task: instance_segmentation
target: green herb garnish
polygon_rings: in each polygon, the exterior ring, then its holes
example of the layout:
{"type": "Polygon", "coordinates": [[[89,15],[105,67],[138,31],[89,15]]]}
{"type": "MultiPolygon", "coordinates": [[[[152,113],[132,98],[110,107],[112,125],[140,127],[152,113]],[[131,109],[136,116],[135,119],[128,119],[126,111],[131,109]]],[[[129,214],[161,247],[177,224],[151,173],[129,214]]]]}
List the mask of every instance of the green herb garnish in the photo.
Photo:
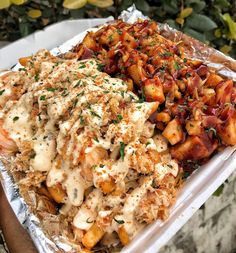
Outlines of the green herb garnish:
{"type": "Polygon", "coordinates": [[[47,91],[53,92],[57,90],[57,88],[49,87],[51,88],[47,88],[47,91]]]}
{"type": "Polygon", "coordinates": [[[93,223],[95,221],[93,220],[89,220],[90,218],[91,217],[87,218],[86,222],[89,223],[93,223]]]}
{"type": "Polygon", "coordinates": [[[186,73],[186,77],[191,77],[192,75],[190,73],[186,73]]]}
{"type": "Polygon", "coordinates": [[[123,161],[124,161],[125,150],[125,146],[124,142],[120,142],[120,155],[123,161]]]}
{"type": "Polygon", "coordinates": [[[148,142],[144,145],[146,145],[146,147],[152,143],[148,142]]]}
{"type": "Polygon", "coordinates": [[[78,92],[77,97],[84,95],[84,91],[83,91],[79,93],[78,92]]]}
{"type": "Polygon", "coordinates": [[[141,98],[140,98],[135,102],[138,103],[143,103],[146,99],[143,89],[141,92],[141,98]]]}
{"type": "Polygon", "coordinates": [[[2,95],[5,91],[5,89],[4,89],[0,91],[0,95],[2,95]]]}
{"type": "Polygon", "coordinates": [[[64,90],[61,95],[61,96],[65,97],[68,96],[69,92],[68,94],[67,90],[64,90]]]}
{"type": "Polygon", "coordinates": [[[213,196],[219,197],[222,193],[224,188],[224,184],[221,185],[221,186],[217,188],[217,189],[213,194],[213,196]]]}
{"type": "Polygon", "coordinates": [[[84,119],[82,115],[79,116],[80,122],[80,124],[82,125],[86,124],[85,123],[84,119]]]}
{"type": "Polygon", "coordinates": [[[39,74],[37,73],[34,77],[34,78],[36,82],[39,81],[39,74]]]}
{"type": "Polygon", "coordinates": [[[93,170],[95,170],[97,166],[98,165],[94,165],[90,168],[93,170]]]}
{"type": "Polygon", "coordinates": [[[117,220],[116,218],[112,218],[119,224],[124,224],[125,223],[124,220],[117,220]]]}
{"type": "Polygon", "coordinates": [[[47,96],[44,95],[40,96],[40,100],[43,101],[47,100],[46,99],[46,97],[47,96]]]}
{"type": "Polygon", "coordinates": [[[13,119],[14,122],[20,119],[19,118],[18,116],[17,116],[16,115],[13,119]]]}
{"type": "Polygon", "coordinates": [[[77,107],[76,106],[78,102],[78,99],[75,99],[73,103],[73,107],[77,107]]]}
{"type": "Polygon", "coordinates": [[[101,116],[99,115],[95,112],[91,110],[92,111],[90,111],[92,115],[97,117],[101,119],[101,116]]]}
{"type": "Polygon", "coordinates": [[[117,29],[117,32],[120,36],[122,34],[122,30],[121,29],[117,29]]]}
{"type": "Polygon", "coordinates": [[[41,113],[39,113],[38,116],[39,121],[43,120],[42,119],[41,116],[41,113]]]}
{"type": "Polygon", "coordinates": [[[169,57],[173,55],[171,52],[163,52],[165,53],[161,53],[161,56],[165,57],[169,57]]]}
{"type": "Polygon", "coordinates": [[[213,133],[216,137],[217,133],[217,130],[215,128],[211,127],[204,130],[208,133],[213,132],[213,133]]]}
{"type": "Polygon", "coordinates": [[[97,66],[97,70],[101,72],[103,72],[105,64],[99,63],[97,66]]]}
{"type": "Polygon", "coordinates": [[[116,119],[114,120],[113,121],[114,124],[118,124],[123,118],[122,115],[118,114],[116,119]]]}
{"type": "Polygon", "coordinates": [[[81,82],[83,81],[79,80],[74,86],[73,88],[75,88],[79,86],[81,86],[81,82]]]}
{"type": "Polygon", "coordinates": [[[86,66],[83,62],[80,67],[79,65],[79,69],[87,68],[86,67],[86,66]]]}
{"type": "Polygon", "coordinates": [[[99,142],[98,138],[96,137],[92,138],[97,142],[99,142]]]}
{"type": "Polygon", "coordinates": [[[24,68],[19,68],[19,71],[26,71],[26,69],[24,68]]]}
{"type": "Polygon", "coordinates": [[[181,69],[182,67],[178,62],[174,62],[174,69],[177,71],[181,69]]]}

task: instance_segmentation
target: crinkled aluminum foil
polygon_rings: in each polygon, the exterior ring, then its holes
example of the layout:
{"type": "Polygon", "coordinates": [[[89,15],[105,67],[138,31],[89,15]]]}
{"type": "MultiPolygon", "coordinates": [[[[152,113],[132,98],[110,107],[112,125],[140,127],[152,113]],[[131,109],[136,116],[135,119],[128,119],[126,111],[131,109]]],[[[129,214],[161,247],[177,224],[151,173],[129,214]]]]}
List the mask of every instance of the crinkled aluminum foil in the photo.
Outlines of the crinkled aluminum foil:
{"type": "MultiPolygon", "coordinates": [[[[50,238],[46,236],[40,224],[40,220],[33,214],[29,211],[29,207],[19,193],[19,189],[12,176],[8,171],[5,163],[0,162],[0,180],[1,180],[7,197],[20,223],[27,229],[39,252],[42,253],[69,252],[77,252],[72,246],[68,244],[61,238],[57,236],[53,236],[50,238]]],[[[236,81],[236,61],[220,52],[170,27],[166,24],[159,24],[159,28],[158,28],[163,36],[177,42],[181,41],[185,44],[187,49],[186,52],[189,57],[202,60],[209,66],[216,69],[219,73],[236,81]]],[[[141,12],[137,10],[135,6],[133,5],[121,14],[120,18],[127,22],[134,23],[138,18],[147,19],[141,12]]],[[[80,41],[71,39],[72,43],[68,43],[64,49],[69,50],[71,45],[72,46],[80,41]]],[[[63,51],[63,45],[60,47],[52,50],[53,55],[63,51]]]]}

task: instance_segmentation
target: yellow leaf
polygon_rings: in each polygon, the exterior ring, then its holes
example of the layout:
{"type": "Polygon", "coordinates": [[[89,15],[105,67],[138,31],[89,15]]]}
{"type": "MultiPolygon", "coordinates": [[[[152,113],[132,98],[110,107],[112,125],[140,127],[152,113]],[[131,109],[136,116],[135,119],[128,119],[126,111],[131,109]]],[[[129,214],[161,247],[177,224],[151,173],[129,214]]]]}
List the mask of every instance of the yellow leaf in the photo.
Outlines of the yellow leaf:
{"type": "Polygon", "coordinates": [[[64,0],[63,5],[64,8],[71,9],[79,9],[86,5],[87,1],[88,0],[64,0]]]}
{"type": "Polygon", "coordinates": [[[11,4],[10,0],[0,0],[0,9],[4,9],[9,7],[11,4]]]}
{"type": "Polygon", "coordinates": [[[220,48],[220,51],[226,54],[227,54],[231,51],[232,47],[227,45],[224,45],[224,46],[220,48]]]}
{"type": "Polygon", "coordinates": [[[179,15],[180,16],[178,17],[183,19],[187,17],[192,13],[193,9],[191,8],[186,8],[182,10],[179,15]]]}
{"type": "Polygon", "coordinates": [[[95,6],[102,8],[106,8],[112,6],[113,4],[113,0],[88,0],[88,3],[95,6]]]}
{"type": "Polygon", "coordinates": [[[11,3],[17,5],[21,5],[25,3],[26,2],[28,1],[26,0],[11,0],[11,3]]]}
{"type": "Polygon", "coordinates": [[[183,26],[184,22],[184,19],[182,18],[176,18],[176,20],[175,21],[182,26],[183,26]]]}
{"type": "Polygon", "coordinates": [[[32,9],[28,11],[27,14],[30,18],[36,19],[40,17],[42,14],[41,10],[37,9],[32,9]]]}
{"type": "Polygon", "coordinates": [[[222,34],[221,31],[221,29],[216,29],[214,33],[214,34],[216,38],[220,38],[222,34]]]}
{"type": "Polygon", "coordinates": [[[229,13],[224,13],[226,14],[222,15],[221,16],[228,26],[229,31],[228,35],[230,39],[232,39],[236,40],[236,23],[230,15],[229,13]]]}

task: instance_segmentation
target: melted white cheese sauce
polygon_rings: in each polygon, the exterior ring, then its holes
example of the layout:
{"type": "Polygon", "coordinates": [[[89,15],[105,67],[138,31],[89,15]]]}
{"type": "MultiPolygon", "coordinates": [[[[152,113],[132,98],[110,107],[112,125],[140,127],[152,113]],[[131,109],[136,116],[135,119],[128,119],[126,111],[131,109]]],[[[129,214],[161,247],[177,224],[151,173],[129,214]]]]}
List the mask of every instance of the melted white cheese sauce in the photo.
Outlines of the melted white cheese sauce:
{"type": "MultiPolygon", "coordinates": [[[[127,89],[126,83],[120,79],[114,78],[98,70],[99,63],[94,60],[77,61],[77,59],[65,60],[51,56],[45,49],[34,56],[33,64],[36,68],[28,67],[9,78],[8,82],[0,81],[2,93],[0,97],[0,105],[3,109],[0,115],[0,119],[4,121],[3,127],[21,150],[28,149],[34,154],[29,163],[31,171],[41,171],[47,174],[46,185],[50,187],[60,184],[66,193],[66,202],[60,213],[67,214],[72,206],[76,206],[78,211],[73,220],[73,225],[78,228],[87,231],[97,219],[106,220],[115,215],[115,219],[124,221],[123,225],[131,239],[144,225],[139,223],[135,218],[134,212],[141,200],[151,186],[154,176],[160,181],[169,173],[176,177],[179,171],[178,164],[168,156],[167,140],[161,135],[153,136],[155,125],[147,121],[151,114],[156,110],[158,103],[154,102],[140,102],[135,94],[127,89]],[[136,179],[140,177],[138,169],[141,166],[136,158],[141,151],[146,160],[150,162],[154,171],[148,171],[142,175],[143,179],[142,184],[136,179]],[[115,182],[115,194],[102,194],[101,183],[111,179],[115,182]],[[159,152],[167,151],[160,163],[148,156],[152,151],[159,152]],[[92,186],[96,188],[84,200],[86,189],[92,186]],[[20,85],[19,94],[13,88],[15,84],[20,85]],[[83,161],[87,161],[88,166],[84,166],[83,161]],[[96,165],[90,167],[96,159],[96,165]],[[21,99],[13,99],[14,95],[21,99]]],[[[108,233],[118,231],[119,225],[113,218],[110,226],[105,228],[108,233]]]]}

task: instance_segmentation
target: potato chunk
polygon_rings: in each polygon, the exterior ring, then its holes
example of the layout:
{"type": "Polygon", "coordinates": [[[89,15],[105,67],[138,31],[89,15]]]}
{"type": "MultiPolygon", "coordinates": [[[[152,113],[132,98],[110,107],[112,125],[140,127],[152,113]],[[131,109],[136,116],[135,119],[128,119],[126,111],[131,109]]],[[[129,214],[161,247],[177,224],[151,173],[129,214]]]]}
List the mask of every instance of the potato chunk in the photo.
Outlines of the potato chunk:
{"type": "Polygon", "coordinates": [[[132,65],[127,68],[127,71],[131,78],[133,79],[134,83],[140,86],[142,82],[146,79],[146,75],[142,65],[142,61],[140,60],[138,60],[137,63],[132,65]]]}
{"type": "Polygon", "coordinates": [[[83,45],[88,48],[91,49],[95,49],[96,47],[96,42],[93,38],[93,34],[94,36],[93,32],[88,32],[83,41],[83,45]]]}
{"type": "Polygon", "coordinates": [[[218,75],[215,74],[211,74],[207,79],[205,83],[205,86],[209,87],[213,87],[213,88],[217,86],[223,79],[223,78],[218,75]]]}
{"type": "Polygon", "coordinates": [[[198,135],[202,132],[201,121],[193,120],[189,120],[186,122],[186,126],[185,127],[189,135],[198,135]]]}
{"type": "Polygon", "coordinates": [[[179,142],[183,139],[183,131],[180,123],[178,119],[172,119],[174,120],[170,121],[164,130],[162,134],[172,145],[174,145],[179,142]]]}
{"type": "Polygon", "coordinates": [[[164,122],[168,122],[172,119],[171,118],[168,112],[165,112],[163,111],[159,113],[156,115],[156,120],[159,121],[164,122]]]}
{"type": "Polygon", "coordinates": [[[153,79],[149,79],[145,81],[144,86],[144,93],[147,101],[157,101],[161,103],[163,103],[165,100],[165,98],[162,85],[159,79],[157,78],[153,79]]]}
{"type": "Polygon", "coordinates": [[[213,151],[217,148],[217,144],[216,142],[212,143],[207,136],[203,135],[202,138],[201,138],[197,136],[189,136],[185,142],[177,145],[176,146],[171,148],[171,153],[172,157],[180,161],[185,159],[186,160],[199,160],[210,156],[213,151]]]}
{"type": "Polygon", "coordinates": [[[233,82],[232,80],[228,80],[224,82],[222,82],[216,86],[216,102],[219,104],[223,104],[232,102],[231,101],[231,97],[233,89],[233,82]]]}
{"type": "Polygon", "coordinates": [[[235,111],[233,116],[228,118],[228,120],[223,124],[218,127],[218,133],[223,142],[228,145],[235,145],[236,143],[236,111],[235,111]]]}

